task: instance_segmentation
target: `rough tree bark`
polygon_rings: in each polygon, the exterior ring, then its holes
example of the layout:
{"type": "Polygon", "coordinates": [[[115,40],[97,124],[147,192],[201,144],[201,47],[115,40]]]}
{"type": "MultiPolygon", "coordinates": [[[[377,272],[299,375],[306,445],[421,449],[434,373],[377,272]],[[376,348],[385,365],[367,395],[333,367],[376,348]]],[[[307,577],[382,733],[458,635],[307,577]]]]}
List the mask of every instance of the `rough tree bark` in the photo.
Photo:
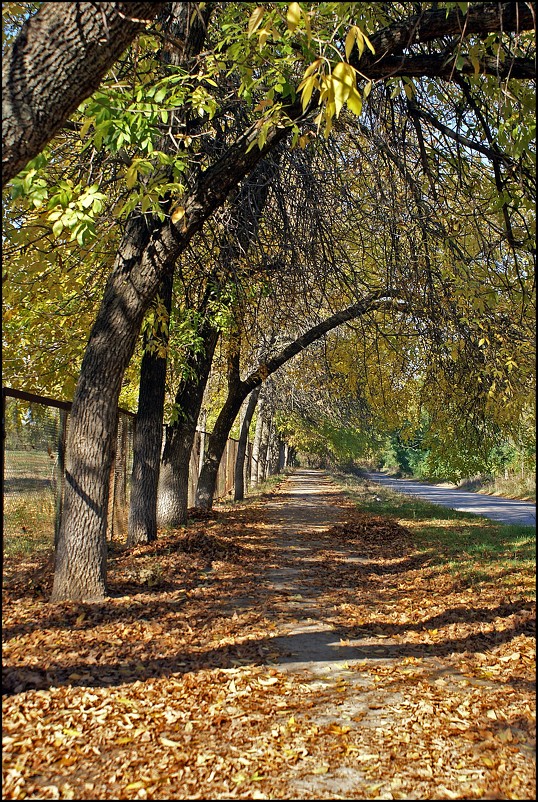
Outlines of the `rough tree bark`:
{"type": "MultiPolygon", "coordinates": [[[[260,450],[262,439],[262,433],[264,417],[264,411],[265,400],[262,392],[260,392],[258,404],[258,410],[254,435],[250,479],[252,486],[257,486],[260,480],[259,474],[260,456],[260,450]]],[[[261,391],[261,384],[257,389],[261,391]]]]}
{"type": "MultiPolygon", "coordinates": [[[[157,487],[161,454],[167,359],[156,351],[150,349],[150,340],[157,347],[163,337],[165,344],[168,342],[167,329],[161,325],[146,340],[141,366],[138,406],[133,444],[133,461],[127,545],[132,546],[153,541],[157,536],[157,487]]],[[[172,301],[173,274],[169,274],[162,282],[158,297],[170,317],[172,301]]]]}
{"type": "Polygon", "coordinates": [[[264,482],[267,478],[268,474],[269,452],[269,448],[273,425],[271,412],[268,404],[264,409],[264,413],[261,434],[261,439],[259,455],[259,461],[258,482],[264,482]]]}
{"type": "Polygon", "coordinates": [[[73,3],[42,3],[36,14],[26,21],[13,44],[3,56],[2,75],[2,187],[26,166],[28,161],[35,157],[60,129],[79,104],[97,89],[105,73],[121,55],[125,49],[166,4],[157,2],[77,2],[73,3]]]}
{"type": "Polygon", "coordinates": [[[187,515],[190,458],[205,388],[210,371],[213,357],[220,331],[206,320],[199,332],[202,347],[187,354],[187,363],[186,378],[182,380],[176,393],[175,402],[179,417],[177,423],[167,426],[165,444],[160,465],[157,501],[157,520],[160,527],[175,527],[185,524],[187,515]]]}

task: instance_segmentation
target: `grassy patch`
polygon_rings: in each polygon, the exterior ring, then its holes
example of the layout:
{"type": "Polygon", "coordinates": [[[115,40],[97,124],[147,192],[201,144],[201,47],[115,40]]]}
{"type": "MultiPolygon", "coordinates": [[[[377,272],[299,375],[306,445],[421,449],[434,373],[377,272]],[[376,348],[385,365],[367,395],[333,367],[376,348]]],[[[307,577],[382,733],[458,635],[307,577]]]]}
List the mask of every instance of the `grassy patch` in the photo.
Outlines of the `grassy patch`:
{"type": "Polygon", "coordinates": [[[441,507],[372,483],[365,479],[337,472],[335,479],[346,494],[364,511],[393,518],[412,531],[418,551],[429,555],[432,566],[448,571],[466,585],[477,585],[494,582],[505,589],[535,595],[535,573],[536,535],[534,527],[519,525],[506,525],[472,514],[441,507]]]}
{"type": "Polygon", "coordinates": [[[8,494],[4,495],[3,538],[3,554],[8,557],[27,556],[38,550],[52,547],[54,542],[55,514],[54,501],[51,492],[44,493],[16,494],[8,494]]]}

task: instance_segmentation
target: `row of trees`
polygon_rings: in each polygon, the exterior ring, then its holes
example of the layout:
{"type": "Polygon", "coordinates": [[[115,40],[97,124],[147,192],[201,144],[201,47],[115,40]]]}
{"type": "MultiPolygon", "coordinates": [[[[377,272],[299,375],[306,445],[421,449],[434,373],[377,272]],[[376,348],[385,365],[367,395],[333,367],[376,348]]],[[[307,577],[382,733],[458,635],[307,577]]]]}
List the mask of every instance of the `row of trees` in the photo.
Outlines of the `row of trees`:
{"type": "Polygon", "coordinates": [[[373,413],[393,416],[428,407],[441,433],[449,427],[471,445],[490,421],[508,428],[519,420],[534,376],[528,349],[533,298],[533,175],[530,126],[533,103],[534,16],[530,3],[499,4],[251,3],[76,4],[76,13],[60,17],[52,4],[10,4],[3,77],[10,88],[5,141],[24,139],[24,127],[38,118],[50,144],[20,172],[23,157],[5,152],[4,172],[12,191],[6,202],[7,340],[13,377],[35,367],[46,386],[76,380],[67,453],[64,513],[57,547],[53,600],[103,597],[106,592],[106,513],[118,404],[139,401],[130,529],[131,543],[154,539],[158,523],[173,526],[185,521],[188,460],[200,411],[207,408],[212,425],[197,493],[197,505],[210,508],[224,443],[243,406],[241,440],[248,434],[261,386],[267,404],[269,378],[281,376],[273,418],[284,436],[311,383],[325,406],[325,434],[345,442],[348,431],[365,437],[373,413]],[[55,102],[54,71],[66,76],[82,69],[78,107],[55,102]],[[119,57],[113,47],[115,14],[143,34],[119,57]],[[38,47],[48,56],[38,75],[25,74],[25,98],[20,97],[21,68],[38,47]],[[70,28],[100,27],[99,43],[84,49],[70,28]],[[36,115],[44,96],[51,109],[51,125],[36,115]],[[42,33],[53,23],[56,33],[44,47],[42,33]],[[147,24],[148,11],[133,6],[152,6],[156,22],[147,24]],[[164,449],[161,443],[163,413],[168,417],[164,449]]]}

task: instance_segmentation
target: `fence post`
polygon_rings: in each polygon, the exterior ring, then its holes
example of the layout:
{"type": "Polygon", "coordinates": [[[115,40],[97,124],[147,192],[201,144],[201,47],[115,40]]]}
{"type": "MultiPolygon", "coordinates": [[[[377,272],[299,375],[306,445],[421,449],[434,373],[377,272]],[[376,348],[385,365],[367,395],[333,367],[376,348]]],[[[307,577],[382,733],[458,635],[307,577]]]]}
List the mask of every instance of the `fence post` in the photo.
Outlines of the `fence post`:
{"type": "Polygon", "coordinates": [[[121,535],[126,534],[127,496],[127,423],[124,417],[120,415],[118,421],[118,432],[117,437],[118,443],[118,447],[114,464],[115,483],[114,492],[114,512],[113,535],[119,534],[121,535]]]}
{"type": "Polygon", "coordinates": [[[59,409],[59,419],[60,423],[58,439],[58,454],[57,477],[55,492],[55,535],[54,539],[55,553],[57,548],[61,523],[63,508],[64,485],[65,463],[66,434],[67,430],[67,421],[68,415],[67,410],[59,409]]]}

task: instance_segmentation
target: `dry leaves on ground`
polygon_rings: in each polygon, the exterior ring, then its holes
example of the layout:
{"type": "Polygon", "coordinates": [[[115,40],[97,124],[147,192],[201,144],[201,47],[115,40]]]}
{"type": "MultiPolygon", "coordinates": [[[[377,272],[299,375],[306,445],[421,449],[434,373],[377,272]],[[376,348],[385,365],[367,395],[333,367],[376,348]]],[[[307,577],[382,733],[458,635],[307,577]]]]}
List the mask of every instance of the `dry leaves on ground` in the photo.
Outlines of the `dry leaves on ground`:
{"type": "Polygon", "coordinates": [[[492,581],[477,589],[461,586],[413,548],[412,532],[389,520],[360,513],[342,501],[346,522],[316,534],[308,557],[282,551],[261,502],[204,517],[152,544],[129,551],[113,544],[110,574],[110,598],[104,603],[49,604],[50,565],[46,563],[7,564],[4,597],[4,799],[141,799],[318,798],[534,799],[534,638],[532,601],[523,593],[506,598],[492,581]],[[302,601],[315,600],[317,617],[364,657],[332,673],[286,672],[275,666],[275,637],[284,634],[302,601]],[[294,565],[298,592],[291,595],[266,584],[267,571],[281,564],[294,565]]]}

